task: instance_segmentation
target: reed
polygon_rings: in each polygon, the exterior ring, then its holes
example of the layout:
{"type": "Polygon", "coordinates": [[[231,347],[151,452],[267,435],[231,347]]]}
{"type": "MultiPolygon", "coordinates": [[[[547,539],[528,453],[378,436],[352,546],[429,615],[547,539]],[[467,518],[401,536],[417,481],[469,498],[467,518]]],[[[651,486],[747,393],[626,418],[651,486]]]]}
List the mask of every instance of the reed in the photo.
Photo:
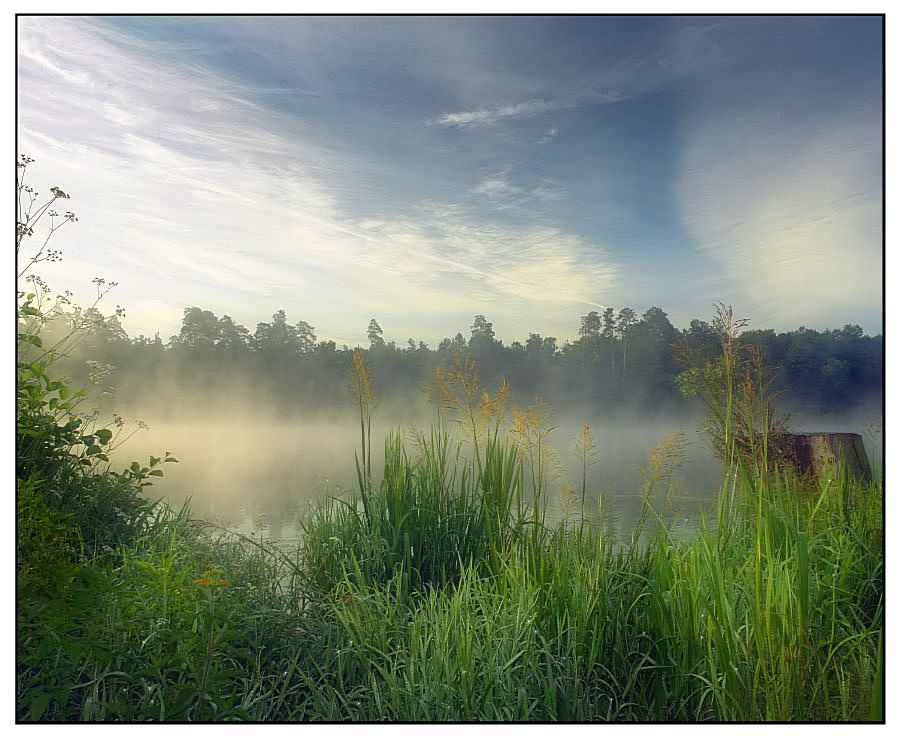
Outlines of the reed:
{"type": "MultiPolygon", "coordinates": [[[[814,486],[783,471],[770,475],[738,458],[725,471],[717,520],[705,521],[689,540],[677,540],[651,505],[656,490],[668,494],[682,451],[678,437],[665,439],[651,451],[645,476],[646,510],[630,542],[615,542],[591,521],[554,525],[522,503],[523,450],[501,432],[499,394],[471,405],[458,438],[441,422],[406,441],[396,432],[386,438],[382,479],[371,478],[371,378],[360,361],[357,370],[361,425],[360,486],[346,498],[324,498],[306,518],[299,547],[288,550],[193,522],[187,508],[177,512],[161,505],[111,554],[58,559],[40,588],[33,570],[18,609],[17,715],[21,720],[286,721],[302,720],[705,721],[861,721],[882,719],[884,702],[883,483],[855,481],[842,469],[814,486]]],[[[582,436],[582,499],[591,445],[587,429],[582,436]]],[[[41,491],[26,479],[19,489],[25,507],[41,491]]],[[[547,489],[535,445],[533,486],[547,489]]],[[[534,439],[540,442],[545,424],[536,423],[534,439]]],[[[70,531],[61,521],[45,530],[70,531]]]]}
{"type": "MultiPolygon", "coordinates": [[[[880,710],[879,646],[883,619],[883,568],[878,547],[880,491],[845,479],[839,484],[823,484],[816,499],[800,493],[797,480],[782,475],[772,487],[741,473],[733,479],[733,513],[726,538],[706,523],[690,541],[675,542],[659,519],[647,516],[642,543],[619,547],[592,528],[530,527],[520,535],[494,538],[488,525],[481,529],[484,541],[442,586],[430,582],[410,594],[408,560],[379,582],[350,565],[343,583],[349,596],[336,601],[338,609],[355,602],[352,622],[342,608],[334,624],[366,657],[353,657],[353,680],[372,693],[349,716],[362,719],[723,720],[865,720],[880,710]]],[[[660,480],[672,458],[659,448],[660,480]]]]}

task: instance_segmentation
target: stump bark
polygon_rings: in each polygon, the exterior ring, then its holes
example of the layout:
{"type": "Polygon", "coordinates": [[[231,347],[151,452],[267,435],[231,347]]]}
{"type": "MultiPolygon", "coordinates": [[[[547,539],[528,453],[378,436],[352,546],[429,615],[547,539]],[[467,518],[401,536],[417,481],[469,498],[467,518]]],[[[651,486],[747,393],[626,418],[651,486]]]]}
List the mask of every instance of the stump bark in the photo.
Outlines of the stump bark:
{"type": "Polygon", "coordinates": [[[838,462],[843,462],[852,477],[869,481],[871,477],[871,469],[861,435],[853,433],[791,433],[786,438],[789,454],[799,474],[817,476],[825,469],[834,469],[838,462]]]}

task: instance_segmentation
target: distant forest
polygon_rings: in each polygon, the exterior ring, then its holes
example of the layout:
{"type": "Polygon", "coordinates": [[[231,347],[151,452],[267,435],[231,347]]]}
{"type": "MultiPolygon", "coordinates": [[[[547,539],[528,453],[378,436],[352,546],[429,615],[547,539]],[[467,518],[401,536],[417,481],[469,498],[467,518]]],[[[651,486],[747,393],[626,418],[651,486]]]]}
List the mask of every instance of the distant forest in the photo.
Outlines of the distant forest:
{"type": "MultiPolygon", "coordinates": [[[[476,360],[482,387],[493,392],[503,377],[510,382],[513,402],[525,406],[537,395],[561,411],[576,410],[593,417],[621,413],[653,414],[662,411],[682,411],[688,406],[675,381],[682,368],[678,356],[688,349],[697,357],[713,358],[721,353],[716,321],[692,320],[688,329],[676,329],[661,308],[652,307],[639,317],[629,308],[591,312],[581,317],[577,340],[560,344],[555,337],[531,333],[525,341],[503,344],[484,315],[475,315],[467,337],[460,332],[441,341],[435,349],[411,339],[404,345],[384,341],[382,328],[374,318],[368,323],[366,358],[374,373],[376,399],[393,410],[422,406],[423,390],[438,367],[445,366],[461,353],[476,360]]],[[[347,388],[354,348],[317,340],[314,327],[302,320],[292,324],[282,309],[251,332],[227,315],[221,317],[198,307],[186,307],[180,332],[166,341],[141,335],[130,339],[116,315],[105,317],[94,309],[83,314],[97,326],[74,357],[89,356],[94,371],[108,372],[102,385],[116,387],[118,402],[173,408],[187,397],[212,411],[237,392],[244,402],[261,402],[286,414],[324,410],[350,404],[347,388]]],[[[879,411],[883,394],[883,338],[865,335],[859,326],[847,325],[840,329],[819,331],[802,328],[781,334],[771,330],[745,330],[741,340],[758,346],[774,377],[773,388],[784,411],[814,414],[879,411]]],[[[84,361],[70,360],[64,371],[76,381],[88,379],[84,361]]]]}

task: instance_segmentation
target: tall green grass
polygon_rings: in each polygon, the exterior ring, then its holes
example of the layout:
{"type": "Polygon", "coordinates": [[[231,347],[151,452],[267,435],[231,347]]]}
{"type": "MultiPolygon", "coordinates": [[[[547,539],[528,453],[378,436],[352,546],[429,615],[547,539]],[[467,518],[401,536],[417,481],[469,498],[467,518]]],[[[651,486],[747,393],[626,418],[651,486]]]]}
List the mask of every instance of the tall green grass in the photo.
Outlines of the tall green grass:
{"type": "Polygon", "coordinates": [[[367,491],[364,505],[360,493],[343,500],[328,499],[315,509],[303,527],[302,586],[320,596],[342,585],[345,579],[385,584],[400,573],[406,591],[452,584],[468,566],[487,573],[509,547],[510,539],[532,520],[525,511],[518,495],[515,448],[487,439],[481,471],[462,456],[460,441],[453,441],[445,428],[435,427],[428,434],[419,433],[415,440],[419,453],[411,458],[399,434],[391,434],[385,442],[383,477],[379,485],[367,491]]]}
{"type": "Polygon", "coordinates": [[[608,721],[789,720],[879,720],[883,713],[883,585],[881,487],[841,476],[812,490],[786,475],[764,483],[751,474],[732,475],[722,489],[730,504],[727,524],[703,525],[691,540],[676,541],[652,514],[644,516],[644,534],[624,543],[608,539],[595,524],[548,526],[520,501],[514,446],[485,443],[480,475],[446,432],[436,428],[410,448],[395,434],[385,444],[385,476],[369,490],[368,513],[357,498],[324,500],[307,520],[300,549],[289,552],[195,525],[187,513],[161,510],[152,526],[114,558],[84,566],[84,575],[59,583],[45,602],[20,608],[19,719],[114,720],[536,720],[608,721]]]}
{"type": "MultiPolygon", "coordinates": [[[[448,550],[443,571],[459,571],[453,579],[425,580],[412,553],[392,570],[365,571],[352,548],[343,562],[330,549],[320,557],[314,538],[308,538],[307,561],[331,561],[335,597],[317,623],[343,645],[341,657],[317,672],[317,706],[331,716],[363,719],[718,720],[864,720],[879,714],[881,699],[879,648],[883,621],[880,488],[843,478],[839,484],[823,482],[814,496],[789,477],[777,477],[770,486],[744,474],[724,488],[732,506],[726,526],[703,526],[692,540],[676,543],[651,515],[647,519],[648,534],[639,544],[615,545],[593,530],[517,526],[512,515],[504,525],[511,535],[485,542],[481,558],[460,561],[448,550]],[[356,699],[345,705],[341,698],[351,683],[356,699]]],[[[403,515],[414,516],[422,498],[409,497],[403,515]]]]}
{"type": "MultiPolygon", "coordinates": [[[[704,521],[690,540],[677,540],[651,505],[654,485],[667,484],[679,459],[678,438],[666,439],[650,453],[641,520],[626,542],[607,537],[603,520],[548,524],[543,509],[547,492],[545,415],[519,413],[519,446],[500,434],[505,389],[477,400],[477,375],[468,363],[458,371],[464,433],[455,438],[441,422],[407,442],[397,432],[385,440],[383,477],[372,478],[369,376],[360,360],[357,374],[363,451],[358,463],[360,488],[347,498],[324,498],[304,521],[300,545],[292,551],[192,521],[188,510],[149,504],[136,494],[150,466],[130,475],[29,473],[18,478],[17,717],[21,720],[111,720],[134,721],[292,720],[837,721],[883,719],[883,487],[855,480],[840,466],[814,484],[762,467],[729,453],[715,521],[704,521]]],[[[587,428],[582,441],[582,504],[591,449],[587,428]]],[[[66,450],[53,468],[81,462],[66,450]]]]}

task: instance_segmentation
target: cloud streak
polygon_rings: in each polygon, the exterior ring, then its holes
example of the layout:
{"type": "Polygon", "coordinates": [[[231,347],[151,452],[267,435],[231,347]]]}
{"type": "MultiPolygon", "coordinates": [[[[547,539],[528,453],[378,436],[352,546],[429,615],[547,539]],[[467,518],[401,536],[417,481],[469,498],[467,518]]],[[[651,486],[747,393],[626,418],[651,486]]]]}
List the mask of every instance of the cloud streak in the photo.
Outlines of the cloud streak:
{"type": "MultiPolygon", "coordinates": [[[[611,105],[655,91],[689,76],[711,65],[727,63],[721,47],[712,42],[713,33],[729,27],[729,23],[721,21],[689,23],[663,34],[654,45],[623,57],[595,60],[596,69],[586,73],[580,68],[574,69],[559,89],[559,79],[548,82],[548,93],[520,101],[480,106],[474,109],[443,113],[426,122],[430,125],[461,129],[493,126],[499,123],[526,119],[549,113],[591,106],[611,105]]],[[[555,135],[557,129],[553,128],[538,143],[546,143],[555,135]]]]}
{"type": "MultiPolygon", "coordinates": [[[[78,21],[25,26],[28,53],[19,60],[30,82],[20,87],[20,136],[24,152],[41,152],[36,173],[50,172],[73,193],[81,223],[66,236],[67,259],[48,278],[87,283],[99,266],[128,293],[118,300],[144,306],[148,313],[130,312],[126,328],[131,332],[175,334],[183,308],[192,304],[232,315],[252,327],[283,307],[291,317],[321,325],[324,337],[363,334],[365,315],[378,313],[388,324],[414,311],[432,321],[419,324],[419,336],[435,342],[489,304],[512,331],[526,334],[533,306],[544,305],[553,317],[546,325],[557,333],[576,306],[593,305],[597,290],[615,281],[614,265],[596,266],[595,246],[559,229],[539,226],[501,227],[464,206],[372,221],[356,219],[341,204],[346,195],[318,174],[327,160],[331,168],[354,167],[339,154],[284,135],[287,122],[233,98],[230,90],[117,45],[78,21]],[[78,86],[59,85],[74,75],[78,86]]],[[[511,194],[516,187],[499,179],[481,183],[485,194],[511,194]]]]}
{"type": "MultiPolygon", "coordinates": [[[[66,17],[24,17],[19,20],[18,127],[21,152],[37,158],[34,175],[68,191],[81,222],[61,235],[66,261],[46,266],[49,282],[70,289],[100,274],[121,284],[115,301],[134,305],[125,327],[132,333],[177,333],[183,307],[195,304],[253,327],[279,309],[316,325],[321,337],[363,342],[369,317],[376,316],[389,336],[439,341],[484,311],[507,341],[533,331],[574,338],[579,314],[608,305],[659,306],[685,320],[720,298],[778,329],[850,320],[878,326],[873,291],[880,281],[880,114],[853,84],[820,83],[819,66],[804,67],[807,41],[770,20],[657,20],[620,38],[605,20],[586,33],[572,26],[407,20],[405,36],[390,21],[222,19],[178,23],[105,21],[66,17]]],[[[870,68],[859,68],[847,80],[865,79],[870,68]]]]}
{"type": "Polygon", "coordinates": [[[881,241],[880,127],[875,116],[852,114],[826,123],[809,120],[798,130],[773,125],[767,111],[747,106],[724,117],[709,110],[705,124],[695,126],[683,156],[679,186],[679,200],[683,223],[700,253],[715,262],[728,280],[729,300],[742,305],[760,325],[784,324],[786,316],[802,324],[839,326],[847,322],[871,322],[871,312],[858,310],[879,292],[882,276],[881,241]]]}
{"type": "Polygon", "coordinates": [[[503,120],[511,119],[528,118],[548,112],[574,107],[577,103],[573,101],[532,99],[523,102],[492,108],[481,108],[476,110],[445,113],[428,122],[433,125],[462,128],[466,127],[489,126],[503,120]]]}

